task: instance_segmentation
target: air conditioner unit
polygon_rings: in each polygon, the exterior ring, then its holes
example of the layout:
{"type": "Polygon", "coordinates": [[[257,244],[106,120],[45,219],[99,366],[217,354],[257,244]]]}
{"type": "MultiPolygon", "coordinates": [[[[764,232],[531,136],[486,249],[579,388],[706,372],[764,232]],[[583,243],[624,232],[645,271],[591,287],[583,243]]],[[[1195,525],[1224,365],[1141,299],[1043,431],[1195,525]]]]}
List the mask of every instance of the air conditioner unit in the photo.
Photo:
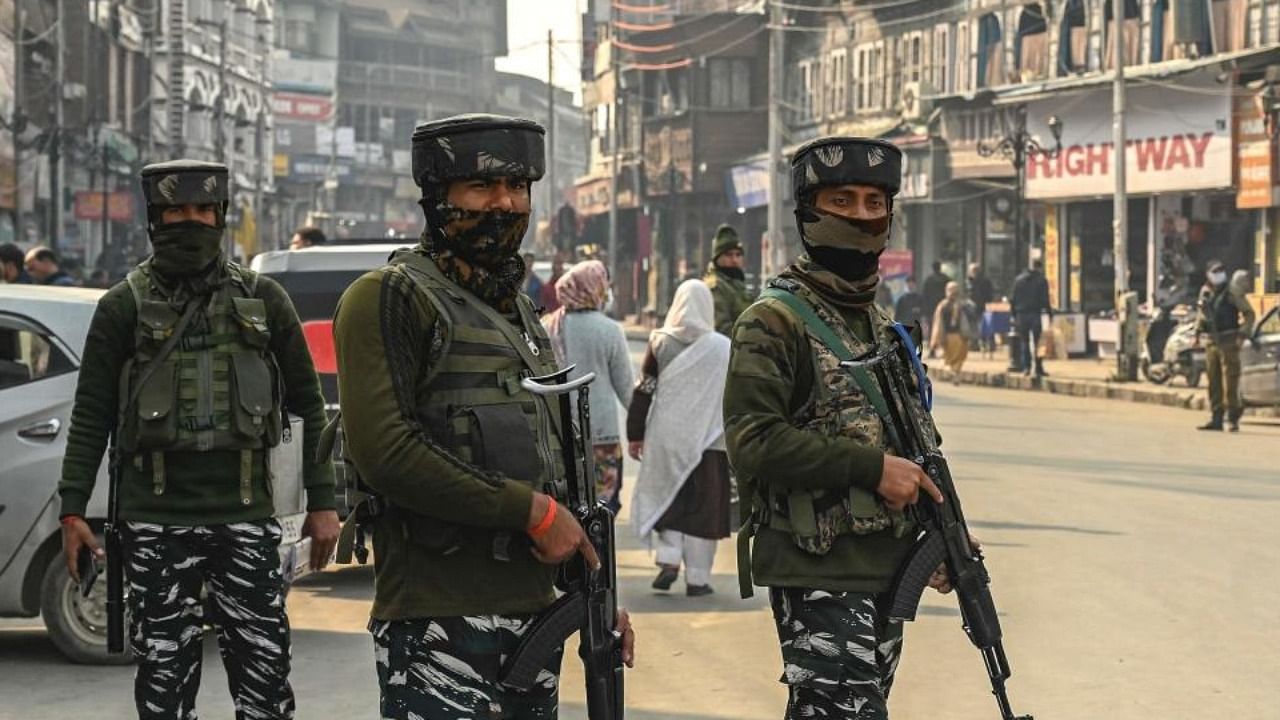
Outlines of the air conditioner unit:
{"type": "Polygon", "coordinates": [[[931,88],[925,83],[918,81],[904,82],[898,105],[900,110],[901,118],[905,121],[916,121],[924,118],[930,110],[929,103],[922,100],[922,95],[932,94],[931,88]]]}

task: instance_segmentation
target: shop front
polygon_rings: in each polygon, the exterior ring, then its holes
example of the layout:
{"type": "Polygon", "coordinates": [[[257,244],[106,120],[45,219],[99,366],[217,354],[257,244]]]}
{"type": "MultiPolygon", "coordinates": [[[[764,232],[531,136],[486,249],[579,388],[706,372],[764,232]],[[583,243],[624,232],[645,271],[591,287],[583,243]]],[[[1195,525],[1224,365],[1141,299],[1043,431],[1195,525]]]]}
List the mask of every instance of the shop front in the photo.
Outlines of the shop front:
{"type": "MultiPolygon", "coordinates": [[[[618,276],[612,278],[614,293],[614,311],[617,316],[633,315],[648,302],[646,279],[650,254],[649,219],[641,210],[638,201],[636,170],[635,166],[625,166],[618,178],[616,256],[613,266],[618,276]]],[[[603,249],[602,255],[606,260],[609,246],[609,210],[612,203],[612,178],[608,175],[593,175],[579,178],[572,194],[572,205],[577,222],[576,234],[578,245],[588,245],[603,249]]],[[[551,250],[547,247],[544,254],[551,255],[551,250]]]]}
{"type": "MultiPolygon", "coordinates": [[[[1130,288],[1139,293],[1140,303],[1154,299],[1162,305],[1193,301],[1208,262],[1217,259],[1236,269],[1252,267],[1257,216],[1238,209],[1233,178],[1232,87],[1203,72],[1154,82],[1133,82],[1127,92],[1126,135],[1127,250],[1130,288]]],[[[1027,197],[1042,203],[1046,227],[1052,226],[1052,239],[1046,231],[1044,261],[1057,308],[1092,315],[1109,313],[1115,305],[1114,198],[1116,155],[1112,141],[1110,86],[1058,93],[1051,98],[1027,103],[1028,130],[1044,144],[1051,136],[1047,120],[1056,116],[1062,124],[1061,151],[1031,157],[1027,166],[1027,197]]]]}

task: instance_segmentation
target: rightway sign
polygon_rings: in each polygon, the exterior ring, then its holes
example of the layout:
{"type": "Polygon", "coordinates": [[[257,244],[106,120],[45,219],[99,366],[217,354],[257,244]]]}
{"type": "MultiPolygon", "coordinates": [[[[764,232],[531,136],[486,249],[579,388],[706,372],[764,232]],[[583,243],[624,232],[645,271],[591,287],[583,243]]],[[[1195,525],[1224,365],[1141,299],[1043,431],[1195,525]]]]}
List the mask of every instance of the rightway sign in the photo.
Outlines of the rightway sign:
{"type": "MultiPolygon", "coordinates": [[[[1231,87],[1208,80],[1181,77],[1148,86],[1131,80],[1126,99],[1126,191],[1137,194],[1230,188],[1232,184],[1232,126],[1231,87]]],[[[1035,199],[1057,199],[1105,196],[1113,194],[1115,157],[1112,139],[1112,96],[1109,88],[1028,103],[1027,127],[1045,149],[1055,145],[1046,121],[1055,114],[1062,122],[1062,150],[1055,154],[1038,154],[1028,158],[1026,196],[1035,199]]]]}

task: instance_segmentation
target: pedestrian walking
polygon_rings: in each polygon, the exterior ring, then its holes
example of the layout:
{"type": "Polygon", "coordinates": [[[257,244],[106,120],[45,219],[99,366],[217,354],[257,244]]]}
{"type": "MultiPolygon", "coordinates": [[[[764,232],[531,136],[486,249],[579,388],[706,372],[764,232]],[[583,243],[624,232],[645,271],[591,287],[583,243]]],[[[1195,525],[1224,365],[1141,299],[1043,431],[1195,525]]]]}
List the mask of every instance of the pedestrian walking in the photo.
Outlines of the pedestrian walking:
{"type": "Polygon", "coordinates": [[[1242,292],[1243,282],[1228,283],[1227,271],[1222,262],[1214,261],[1208,265],[1205,284],[1200,291],[1197,307],[1198,313],[1196,322],[1197,344],[1204,337],[1208,390],[1212,415],[1209,421],[1197,429],[1219,431],[1224,430],[1224,414],[1229,432],[1238,432],[1240,418],[1243,413],[1242,401],[1239,391],[1241,370],[1240,349],[1247,338],[1251,338],[1256,314],[1242,292]]]}
{"type": "Polygon", "coordinates": [[[975,309],[973,303],[964,297],[959,283],[953,281],[947,284],[944,301],[938,305],[933,322],[933,335],[931,339],[931,347],[942,349],[944,362],[953,373],[955,381],[959,383],[959,374],[968,355],[970,340],[976,336],[973,317],[975,309]]]}
{"type": "MultiPolygon", "coordinates": [[[[870,139],[838,137],[810,141],[791,159],[797,221],[806,254],[780,274],[735,327],[724,405],[727,448],[742,485],[742,498],[753,498],[739,540],[739,576],[744,597],[750,595],[753,582],[768,587],[783,660],[782,680],[789,688],[786,718],[888,718],[886,703],[902,648],[902,623],[887,621],[887,593],[915,540],[914,533],[895,531],[891,515],[917,500],[942,502],[941,493],[913,461],[896,456],[873,404],[840,364],[838,352],[860,357],[899,342],[893,321],[874,305],[878,260],[889,239],[893,197],[901,181],[901,151],[891,143],[870,139]]],[[[907,404],[929,437],[933,422],[915,393],[907,404]]],[[[936,573],[930,584],[946,590],[945,573],[936,573]]]]}
{"type": "Polygon", "coordinates": [[[966,278],[965,293],[968,300],[972,303],[975,323],[975,337],[979,349],[986,355],[995,352],[994,335],[986,318],[986,306],[995,299],[994,287],[990,279],[986,277],[980,264],[975,262],[969,265],[966,278]]]}
{"type": "Polygon", "coordinates": [[[1047,377],[1038,349],[1043,330],[1042,316],[1052,317],[1048,283],[1042,272],[1041,260],[1033,260],[1025,271],[1019,274],[1014,283],[1010,299],[1011,315],[1021,343],[1021,368],[1026,376],[1047,377]]]}
{"type": "Polygon", "coordinates": [[[624,407],[630,406],[634,381],[632,364],[625,334],[621,326],[603,313],[610,293],[607,269],[600,260],[588,260],[571,266],[557,282],[556,291],[561,308],[542,317],[560,368],[574,366],[570,380],[593,372],[599,380],[589,395],[592,422],[595,476],[598,499],[606,503],[616,515],[620,510],[623,470],[623,454],[620,442],[618,402],[624,407]]]}
{"type": "Polygon", "coordinates": [[[642,462],[633,501],[632,519],[640,536],[656,548],[656,562],[660,569],[652,585],[656,590],[669,590],[684,565],[687,595],[693,597],[712,594],[711,573],[718,540],[730,536],[730,480],[721,413],[730,339],[714,330],[713,298],[705,283],[695,279],[680,284],[662,328],[652,332],[626,421],[630,456],[642,462]]]}
{"type": "MultiPolygon", "coordinates": [[[[141,175],[153,253],[100,299],[85,342],[60,486],[63,544],[68,570],[76,578],[78,552],[83,545],[104,556],[84,515],[110,434],[120,467],[119,496],[132,650],[137,662],[134,693],[139,718],[194,718],[201,673],[203,625],[214,625],[238,718],[293,718],[294,698],[290,683],[290,639],[278,550],[282,532],[273,514],[268,453],[281,439],[286,411],[304,418],[303,457],[312,459],[325,421],[323,397],[297,315],[282,286],[226,259],[222,253],[228,198],[228,168],[219,164],[179,160],[143,167],[141,175]]],[[[312,538],[311,568],[320,570],[327,562],[339,532],[332,469],[327,461],[308,461],[303,469],[308,513],[301,533],[312,538]]]]}
{"type": "Polygon", "coordinates": [[[535,302],[539,301],[544,283],[534,270],[534,265],[536,261],[536,256],[532,253],[524,253],[522,257],[524,262],[525,272],[525,278],[523,288],[523,292],[535,302]]]}
{"type": "Polygon", "coordinates": [[[935,261],[932,265],[932,272],[924,281],[922,292],[922,310],[921,317],[926,326],[924,337],[932,337],[932,322],[938,305],[945,297],[945,290],[947,283],[951,282],[951,278],[943,271],[941,261],[935,261]]]}
{"type": "Polygon", "coordinates": [[[712,260],[702,280],[711,291],[715,307],[715,330],[728,338],[735,321],[752,301],[745,284],[745,255],[737,231],[725,223],[718,227],[712,242],[712,260]]]}
{"type": "MultiPolygon", "coordinates": [[[[558,565],[580,552],[588,566],[600,566],[594,548],[571,511],[557,511],[564,496],[564,443],[572,441],[572,428],[561,427],[559,410],[521,386],[521,378],[556,372],[555,354],[532,301],[520,291],[525,268],[518,251],[531,217],[530,185],[544,176],[544,129],[534,121],[473,113],[424,123],[415,128],[412,144],[412,178],[421,189],[426,225],[418,246],[396,252],[388,264],[357,279],[343,294],[334,325],[345,446],[363,483],[376,492],[377,504],[365,504],[372,527],[376,571],[370,624],[382,718],[394,720],[452,718],[556,718],[561,654],[555,652],[528,692],[510,691],[497,683],[503,661],[515,651],[541,611],[552,605],[558,565]]],[[[634,638],[625,611],[618,612],[624,662],[631,664],[634,638]]]]}
{"type": "Polygon", "coordinates": [[[59,257],[54,251],[46,247],[39,246],[29,250],[26,254],[25,259],[26,270],[36,284],[66,287],[73,287],[77,285],[76,279],[60,267],[59,257]]]}
{"type": "Polygon", "coordinates": [[[32,284],[33,280],[25,270],[25,255],[19,247],[12,243],[0,244],[0,284],[32,284]]]}
{"type": "Polygon", "coordinates": [[[918,325],[923,329],[927,323],[923,315],[924,304],[923,299],[917,288],[917,284],[914,277],[908,276],[906,280],[906,288],[894,305],[893,318],[896,322],[908,325],[918,325]]]}
{"type": "Polygon", "coordinates": [[[557,282],[564,272],[564,253],[557,251],[552,261],[551,276],[539,289],[539,295],[535,300],[540,304],[542,312],[547,313],[553,312],[559,308],[559,302],[556,295],[555,287],[557,282]]]}

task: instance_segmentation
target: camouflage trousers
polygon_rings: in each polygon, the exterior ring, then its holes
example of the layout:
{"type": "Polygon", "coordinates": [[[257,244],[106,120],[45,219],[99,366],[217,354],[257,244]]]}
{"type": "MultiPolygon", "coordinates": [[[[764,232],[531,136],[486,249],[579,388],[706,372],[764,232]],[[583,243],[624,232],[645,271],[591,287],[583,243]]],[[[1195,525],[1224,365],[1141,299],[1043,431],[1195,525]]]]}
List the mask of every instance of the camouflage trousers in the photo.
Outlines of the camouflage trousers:
{"type": "Polygon", "coordinates": [[[532,624],[534,615],[512,616],[474,616],[388,621],[374,619],[368,624],[375,644],[376,670],[381,694],[380,709],[383,720],[555,720],[558,712],[558,686],[562,651],[555,653],[527,693],[508,691],[497,684],[500,669],[532,624]]]}
{"type": "Polygon", "coordinates": [[[886,621],[880,607],[881,596],[868,593],[818,591],[795,588],[770,588],[770,599],[780,640],[784,670],[780,681],[789,686],[789,698],[786,715],[787,720],[812,719],[887,720],[887,699],[900,656],[902,643],[902,623],[886,621]]]}
{"type": "Polygon", "coordinates": [[[207,587],[209,609],[234,702],[237,720],[293,718],[294,696],[288,681],[290,658],[289,627],[285,611],[278,547],[282,531],[274,519],[256,522],[190,527],[128,522],[124,536],[131,643],[137,662],[135,701],[140,718],[195,720],[195,701],[200,685],[205,607],[200,594],[207,587]]]}

